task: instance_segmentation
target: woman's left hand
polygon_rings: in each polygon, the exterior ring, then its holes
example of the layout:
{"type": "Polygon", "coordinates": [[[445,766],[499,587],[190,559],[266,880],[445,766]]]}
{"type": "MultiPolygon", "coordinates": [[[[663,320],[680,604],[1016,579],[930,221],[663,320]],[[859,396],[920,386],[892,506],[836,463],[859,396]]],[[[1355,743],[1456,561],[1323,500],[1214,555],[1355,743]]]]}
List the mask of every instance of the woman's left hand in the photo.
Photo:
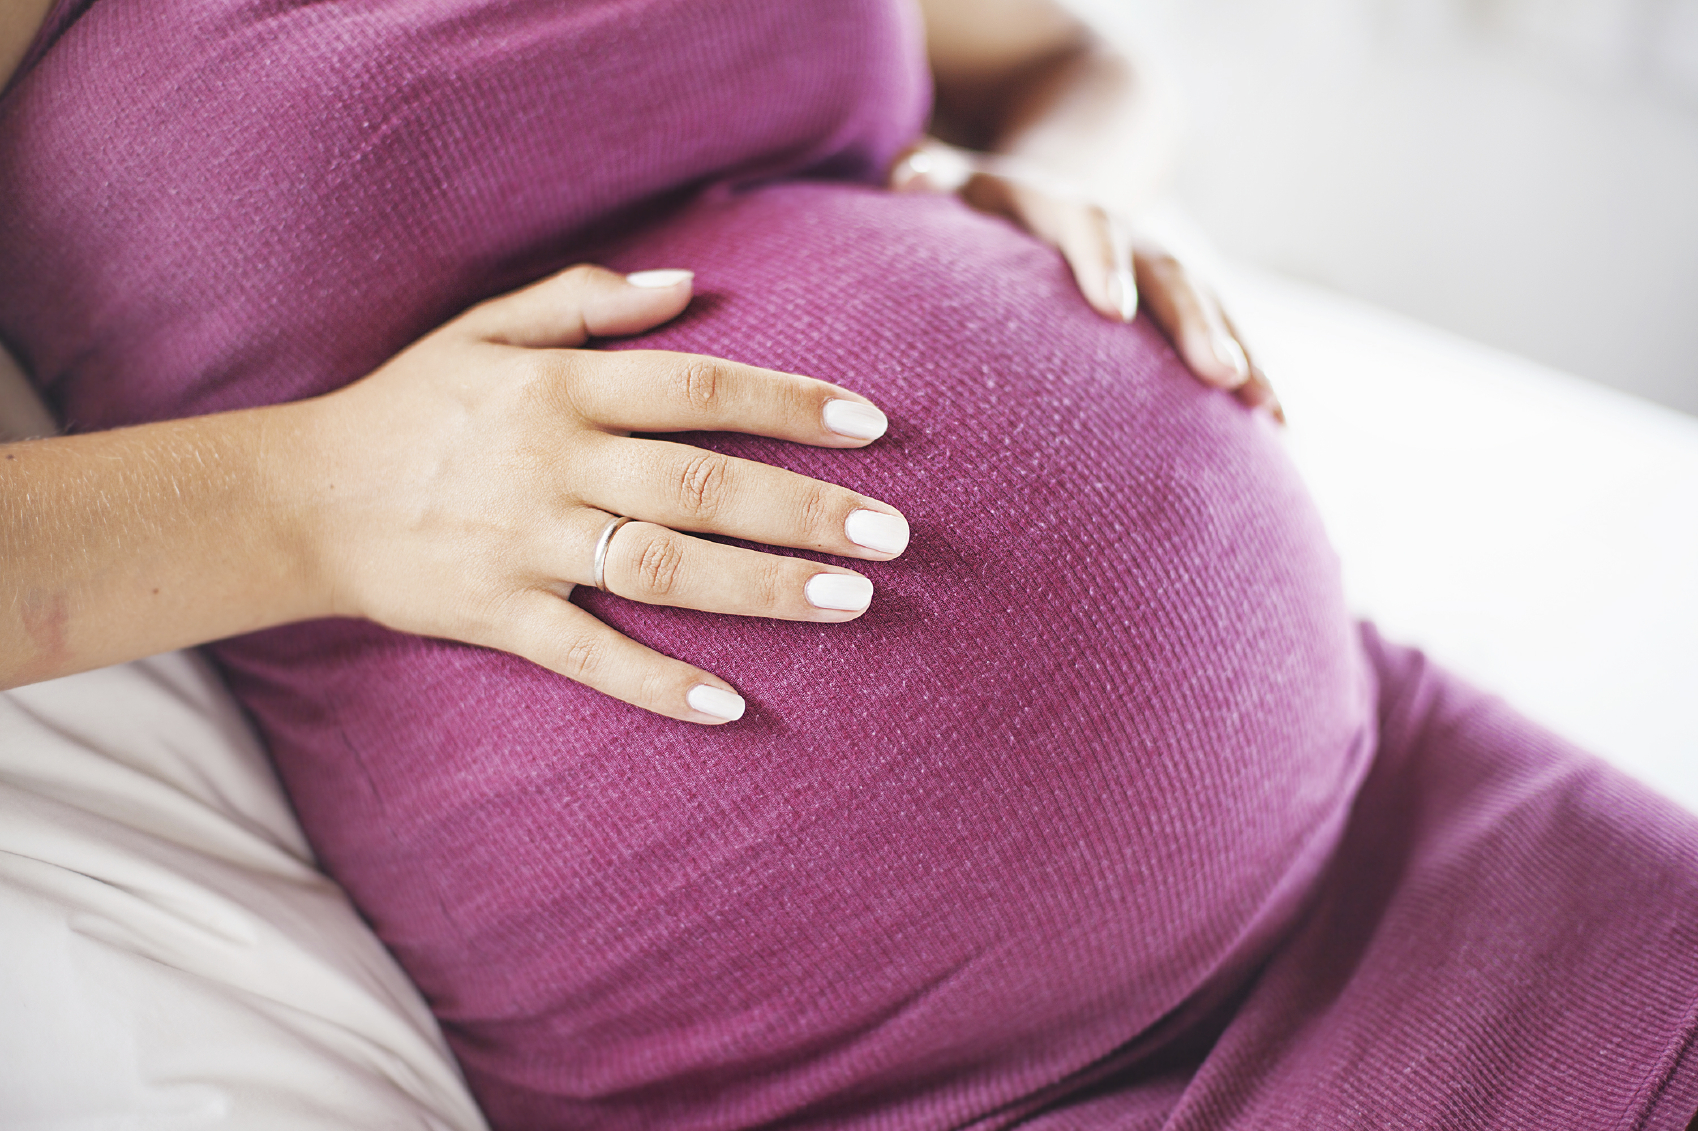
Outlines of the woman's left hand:
{"type": "Polygon", "coordinates": [[[1062,251],[1087,301],[1104,316],[1129,323],[1143,302],[1194,374],[1207,384],[1231,391],[1237,399],[1252,408],[1263,407],[1283,422],[1282,411],[1265,375],[1251,357],[1215,295],[1160,246],[1133,238],[1128,227],[1101,205],[999,157],[965,151],[928,138],[906,149],[894,164],[888,183],[894,190],[953,193],[978,210],[1003,216],[1062,251]]]}

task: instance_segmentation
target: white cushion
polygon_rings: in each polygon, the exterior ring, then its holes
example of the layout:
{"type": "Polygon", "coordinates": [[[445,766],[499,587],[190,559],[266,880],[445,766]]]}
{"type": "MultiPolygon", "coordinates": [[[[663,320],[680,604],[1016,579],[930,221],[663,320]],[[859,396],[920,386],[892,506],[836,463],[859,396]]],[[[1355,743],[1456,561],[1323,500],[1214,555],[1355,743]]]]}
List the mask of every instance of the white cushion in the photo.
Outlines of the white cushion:
{"type": "Polygon", "coordinates": [[[0,1083],[0,1125],[17,1129],[175,1128],[424,1128],[474,1131],[484,1125],[421,998],[333,883],[318,871],[252,733],[215,676],[196,655],[176,653],[0,693],[0,1083]]]}

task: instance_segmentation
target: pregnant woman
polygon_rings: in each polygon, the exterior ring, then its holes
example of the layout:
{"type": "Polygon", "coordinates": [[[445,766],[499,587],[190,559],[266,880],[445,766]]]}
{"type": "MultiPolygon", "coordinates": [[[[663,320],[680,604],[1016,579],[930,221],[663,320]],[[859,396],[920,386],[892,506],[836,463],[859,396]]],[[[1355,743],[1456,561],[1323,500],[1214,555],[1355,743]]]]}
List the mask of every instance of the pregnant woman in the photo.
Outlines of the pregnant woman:
{"type": "MultiPolygon", "coordinates": [[[[883,173],[924,124],[928,90],[919,15],[889,0],[548,3],[459,0],[348,6],[251,0],[59,0],[0,105],[0,334],[75,431],[178,422],[4,448],[7,680],[15,682],[221,636],[212,653],[264,735],[314,846],[424,992],[496,1127],[1686,1126],[1698,1101],[1698,822],[1348,620],[1322,532],[1266,420],[1193,376],[1148,319],[1120,322],[1130,294],[1111,250],[1091,269],[1090,236],[1010,193],[999,205],[1068,253],[950,196],[885,192],[883,173]]],[[[972,66],[1063,90],[1069,56],[996,55],[996,6],[933,39],[944,92],[974,90],[972,66]]],[[[1172,324],[1198,374],[1229,386],[1248,370],[1228,347],[1210,364],[1209,314],[1172,324]]]]}

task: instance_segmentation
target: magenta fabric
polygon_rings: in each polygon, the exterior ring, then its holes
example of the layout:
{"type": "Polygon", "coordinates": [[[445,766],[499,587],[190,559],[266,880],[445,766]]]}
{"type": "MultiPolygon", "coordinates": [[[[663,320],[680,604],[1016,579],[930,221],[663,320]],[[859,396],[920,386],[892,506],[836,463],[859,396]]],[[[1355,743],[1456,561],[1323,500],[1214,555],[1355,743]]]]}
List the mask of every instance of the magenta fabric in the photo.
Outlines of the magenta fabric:
{"type": "Polygon", "coordinates": [[[51,47],[0,102],[0,331],[64,415],[82,429],[293,399],[345,385],[460,308],[576,259],[698,271],[698,299],[680,321],[629,345],[705,352],[838,380],[882,404],[893,429],[866,452],[822,452],[742,436],[686,439],[841,482],[904,508],[916,536],[902,560],[864,566],[879,594],[863,619],[837,627],[727,619],[580,594],[574,599],[637,638],[726,675],[750,700],[743,722],[709,730],[646,715],[506,655],[342,621],[299,625],[221,644],[213,652],[264,734],[315,848],[424,991],[496,1127],[1346,1127],[1683,1127],[1698,1105],[1698,821],[1350,621],[1322,530],[1269,424],[1192,379],[1148,321],[1116,326],[1088,310],[1053,251],[950,200],[890,196],[872,185],[896,149],[922,127],[927,91],[913,12],[878,0],[557,3],[460,0],[344,6],[265,0],[102,0],[61,5],[51,47]]]}

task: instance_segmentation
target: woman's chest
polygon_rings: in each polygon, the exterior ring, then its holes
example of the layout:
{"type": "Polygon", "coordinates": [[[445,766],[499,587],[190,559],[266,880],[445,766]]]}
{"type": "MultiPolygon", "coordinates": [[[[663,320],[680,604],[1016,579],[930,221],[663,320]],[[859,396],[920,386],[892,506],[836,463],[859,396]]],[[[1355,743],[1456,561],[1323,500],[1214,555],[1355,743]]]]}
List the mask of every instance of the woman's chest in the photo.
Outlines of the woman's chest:
{"type": "Polygon", "coordinates": [[[914,14],[892,0],[543,3],[538,0],[434,0],[359,4],[95,0],[0,106],[0,257],[0,331],[49,387],[102,371],[102,353],[121,340],[130,353],[128,381],[149,355],[189,378],[209,366],[241,366],[233,340],[346,336],[348,310],[366,312],[362,333],[332,350],[324,372],[289,393],[347,380],[471,300],[537,272],[545,261],[652,214],[706,183],[802,173],[870,178],[920,124],[929,94],[914,14]]]}

